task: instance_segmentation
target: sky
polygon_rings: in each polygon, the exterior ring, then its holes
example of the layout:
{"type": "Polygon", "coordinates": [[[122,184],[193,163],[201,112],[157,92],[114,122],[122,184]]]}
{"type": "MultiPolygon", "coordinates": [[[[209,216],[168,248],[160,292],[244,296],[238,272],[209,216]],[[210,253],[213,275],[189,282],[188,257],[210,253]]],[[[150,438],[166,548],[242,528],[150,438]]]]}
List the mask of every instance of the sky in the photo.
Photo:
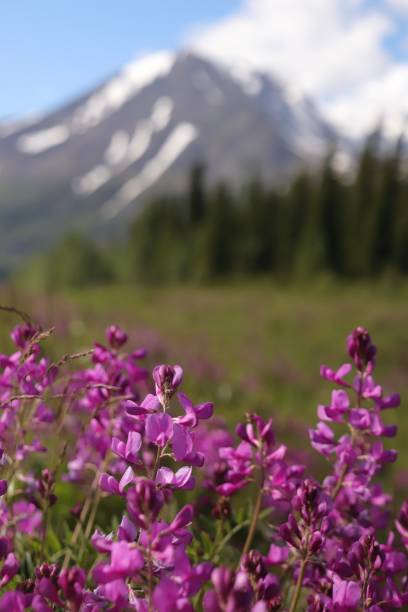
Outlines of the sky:
{"type": "Polygon", "coordinates": [[[53,108],[90,88],[136,57],[157,50],[191,47],[219,61],[244,63],[250,67],[269,72],[286,84],[291,93],[309,95],[317,102],[323,114],[340,128],[356,135],[363,133],[381,119],[390,133],[398,134],[408,117],[408,0],[115,0],[86,0],[74,2],[67,0],[5,0],[0,9],[0,71],[2,86],[0,101],[0,117],[16,117],[53,108]]]}

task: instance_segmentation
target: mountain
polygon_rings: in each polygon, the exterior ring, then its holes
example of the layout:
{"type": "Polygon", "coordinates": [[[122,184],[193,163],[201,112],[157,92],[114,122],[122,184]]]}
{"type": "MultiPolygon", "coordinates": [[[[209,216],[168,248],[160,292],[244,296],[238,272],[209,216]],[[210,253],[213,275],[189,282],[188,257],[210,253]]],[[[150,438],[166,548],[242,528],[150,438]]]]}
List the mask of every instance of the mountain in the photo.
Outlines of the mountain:
{"type": "Polygon", "coordinates": [[[189,52],[175,54],[164,52],[147,56],[128,65],[121,72],[74,101],[44,116],[18,123],[0,125],[0,261],[3,268],[15,265],[26,257],[48,247],[71,227],[80,228],[91,236],[119,235],[151,193],[184,188],[191,164],[198,161],[206,163],[208,180],[212,182],[224,179],[236,185],[255,174],[272,183],[283,182],[301,167],[318,164],[336,138],[336,133],[320,116],[312,101],[296,94],[266,74],[245,70],[241,67],[226,67],[189,52]]]}

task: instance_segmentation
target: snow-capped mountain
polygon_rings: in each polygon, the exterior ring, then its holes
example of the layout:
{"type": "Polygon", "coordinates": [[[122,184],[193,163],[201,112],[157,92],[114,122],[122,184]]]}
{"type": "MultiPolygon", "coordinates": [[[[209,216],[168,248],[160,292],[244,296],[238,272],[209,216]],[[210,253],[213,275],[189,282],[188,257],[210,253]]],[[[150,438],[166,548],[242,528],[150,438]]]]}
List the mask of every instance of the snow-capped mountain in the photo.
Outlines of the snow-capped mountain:
{"type": "Polygon", "coordinates": [[[78,99],[49,114],[18,123],[0,125],[0,255],[3,265],[12,263],[26,255],[47,247],[72,225],[97,234],[119,231],[153,192],[168,189],[175,190],[184,187],[192,162],[205,162],[209,181],[224,179],[236,184],[255,174],[271,182],[284,181],[301,166],[318,164],[335,139],[336,133],[320,116],[312,101],[298,95],[266,75],[236,67],[227,68],[189,52],[175,54],[164,52],[147,56],[125,67],[123,71],[78,99]]]}

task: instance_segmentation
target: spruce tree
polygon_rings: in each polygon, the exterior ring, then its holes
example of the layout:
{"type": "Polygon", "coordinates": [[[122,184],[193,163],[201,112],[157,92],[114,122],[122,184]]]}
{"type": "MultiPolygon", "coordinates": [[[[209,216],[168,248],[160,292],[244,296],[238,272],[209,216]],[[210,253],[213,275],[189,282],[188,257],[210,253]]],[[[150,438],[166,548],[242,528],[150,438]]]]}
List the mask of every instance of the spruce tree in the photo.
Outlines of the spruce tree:
{"type": "Polygon", "coordinates": [[[209,279],[215,279],[227,276],[233,274],[236,268],[237,244],[237,236],[236,232],[237,224],[236,210],[234,206],[234,201],[231,192],[224,183],[220,183],[213,190],[209,199],[209,206],[203,236],[202,246],[204,275],[209,279]]]}
{"type": "Polygon", "coordinates": [[[387,154],[381,163],[381,181],[379,187],[377,206],[375,211],[373,253],[372,263],[373,267],[372,272],[376,273],[382,270],[391,264],[397,238],[398,224],[396,216],[399,208],[399,199],[401,195],[402,186],[400,178],[400,168],[403,142],[401,137],[397,142],[393,151],[387,154]]]}
{"type": "Polygon", "coordinates": [[[205,177],[205,170],[204,165],[200,163],[193,164],[190,174],[190,182],[188,198],[189,198],[190,221],[193,226],[198,225],[203,221],[206,210],[206,200],[205,177]]]}
{"type": "Polygon", "coordinates": [[[342,186],[336,173],[333,167],[333,154],[326,159],[322,172],[319,190],[319,197],[320,199],[319,208],[321,216],[321,228],[324,244],[324,262],[327,269],[336,274],[340,274],[343,270],[343,252],[344,218],[342,186]]]}

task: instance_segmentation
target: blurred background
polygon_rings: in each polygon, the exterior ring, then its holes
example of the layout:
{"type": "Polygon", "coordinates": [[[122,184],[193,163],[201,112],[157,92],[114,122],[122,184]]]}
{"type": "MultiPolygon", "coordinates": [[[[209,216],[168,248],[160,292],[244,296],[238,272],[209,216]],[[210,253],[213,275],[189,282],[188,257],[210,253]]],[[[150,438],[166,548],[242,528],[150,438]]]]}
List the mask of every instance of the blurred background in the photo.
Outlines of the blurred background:
{"type": "MultiPolygon", "coordinates": [[[[122,323],[130,333],[132,345],[147,347],[152,363],[159,360],[179,361],[186,369],[187,386],[202,399],[214,399],[218,413],[232,422],[249,409],[274,415],[284,438],[307,436],[306,426],[314,423],[317,402],[328,399],[329,387],[318,378],[320,362],[337,367],[345,358],[345,337],[357,324],[367,326],[379,347],[378,376],[388,392],[399,391],[404,399],[397,417],[400,429],[397,444],[404,458],[392,476],[395,487],[408,482],[408,450],[402,446],[408,427],[406,407],[408,355],[408,147],[405,134],[408,111],[408,0],[225,0],[150,2],[89,0],[85,3],[16,0],[1,6],[0,35],[0,303],[24,308],[45,327],[57,328],[48,348],[56,354],[87,347],[96,339],[102,341],[107,323],[122,323]]],[[[8,331],[15,318],[3,314],[0,319],[1,352],[9,350],[8,331]]]]}

